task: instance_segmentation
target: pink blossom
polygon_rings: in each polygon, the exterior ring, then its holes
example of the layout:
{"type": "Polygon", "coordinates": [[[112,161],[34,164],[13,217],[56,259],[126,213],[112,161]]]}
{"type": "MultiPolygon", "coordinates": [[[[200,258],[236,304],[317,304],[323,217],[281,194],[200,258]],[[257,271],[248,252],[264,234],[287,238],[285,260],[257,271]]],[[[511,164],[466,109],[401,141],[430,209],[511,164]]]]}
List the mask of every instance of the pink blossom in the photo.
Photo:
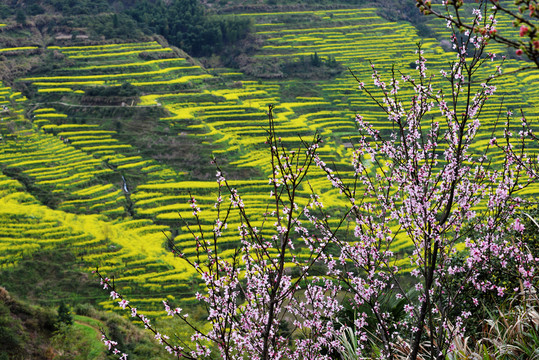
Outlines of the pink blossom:
{"type": "Polygon", "coordinates": [[[520,221],[520,219],[516,218],[513,224],[513,229],[518,232],[523,232],[525,228],[525,227],[520,221]]]}
{"type": "Polygon", "coordinates": [[[108,339],[107,340],[103,334],[102,339],[102,340],[107,347],[109,351],[110,350],[117,345],[117,342],[108,339]]]}
{"type": "Polygon", "coordinates": [[[122,299],[122,300],[118,302],[119,306],[123,309],[125,309],[129,302],[130,301],[125,300],[127,299],[122,299]]]}

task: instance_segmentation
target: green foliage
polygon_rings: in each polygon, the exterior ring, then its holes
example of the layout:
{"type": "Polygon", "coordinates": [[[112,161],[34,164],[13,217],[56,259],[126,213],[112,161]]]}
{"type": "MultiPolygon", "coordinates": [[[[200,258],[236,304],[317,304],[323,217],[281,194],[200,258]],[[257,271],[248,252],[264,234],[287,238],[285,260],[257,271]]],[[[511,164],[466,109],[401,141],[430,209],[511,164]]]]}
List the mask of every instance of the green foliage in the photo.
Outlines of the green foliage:
{"type": "MultiPolygon", "coordinates": [[[[527,300],[518,296],[522,286],[522,280],[505,270],[507,268],[516,267],[515,261],[511,260],[505,265],[498,264],[494,270],[486,271],[479,271],[477,278],[478,281],[489,280],[501,285],[506,288],[504,296],[499,296],[491,292],[486,292],[476,289],[467,279],[468,274],[464,273],[459,273],[450,278],[443,284],[449,293],[458,291],[463,294],[465,300],[454,306],[453,315],[455,317],[464,312],[468,312],[471,314],[467,328],[467,333],[472,336],[482,330],[486,319],[491,318],[497,318],[504,315],[502,309],[505,307],[515,308],[522,305],[520,301],[527,300]],[[474,300],[481,304],[488,304],[488,307],[475,305],[474,300]],[[510,304],[508,299],[514,298],[510,304]]],[[[535,256],[539,256],[538,237],[539,230],[530,218],[523,215],[521,219],[525,227],[522,239],[519,238],[511,239],[511,241],[523,240],[535,256]]],[[[452,256],[451,262],[454,267],[459,267],[466,266],[465,254],[460,253],[452,256]]],[[[537,207],[532,207],[529,212],[537,216],[537,207]]],[[[501,259],[492,259],[491,262],[495,263],[499,263],[501,259]]],[[[473,232],[470,237],[474,237],[473,232]]]]}
{"type": "Polygon", "coordinates": [[[320,59],[316,51],[313,55],[312,53],[310,57],[310,62],[312,66],[318,67],[321,66],[322,62],[320,59]]]}
{"type": "Polygon", "coordinates": [[[7,18],[13,14],[13,12],[12,7],[11,7],[6,4],[0,4],[0,19],[4,19],[7,18]]]}
{"type": "MultiPolygon", "coordinates": [[[[32,16],[42,14],[46,12],[45,8],[50,8],[68,15],[96,14],[110,10],[110,6],[107,0],[38,0],[28,0],[24,1],[12,0],[5,0],[3,3],[18,13],[19,11],[26,15],[32,16]]],[[[0,9],[0,15],[3,13],[0,9]]]]}
{"type": "Polygon", "coordinates": [[[341,336],[340,341],[344,348],[344,349],[341,353],[343,360],[357,360],[358,341],[355,330],[349,326],[347,326],[341,336]]]}
{"type": "Polygon", "coordinates": [[[91,96],[102,96],[106,97],[115,96],[124,97],[128,97],[139,96],[140,92],[139,88],[128,83],[125,83],[120,86],[97,86],[89,88],[86,92],[86,95],[91,96]]]}
{"type": "MultiPolygon", "coordinates": [[[[368,325],[364,328],[370,333],[374,333],[377,322],[375,315],[369,305],[365,304],[363,308],[359,308],[354,311],[346,299],[343,303],[343,310],[341,310],[336,321],[344,326],[354,328],[354,323],[357,313],[366,313],[368,317],[366,319],[368,325]]],[[[397,299],[396,297],[387,295],[380,303],[380,307],[387,316],[392,318],[396,322],[403,320],[406,314],[404,310],[404,306],[406,302],[405,298],[397,299]]],[[[415,295],[411,293],[408,296],[412,297],[415,295]]]]}
{"type": "Polygon", "coordinates": [[[94,317],[98,316],[97,315],[97,310],[91,304],[87,303],[79,303],[81,304],[77,304],[74,308],[74,313],[79,316],[94,317]]]}
{"type": "Polygon", "coordinates": [[[317,97],[322,95],[320,88],[318,88],[307,82],[298,81],[294,81],[281,85],[280,93],[283,101],[295,101],[297,96],[313,97],[317,97]]]}
{"type": "Polygon", "coordinates": [[[163,35],[170,43],[195,56],[209,55],[220,51],[226,46],[230,46],[246,36],[252,29],[252,21],[248,18],[225,16],[207,16],[203,5],[197,0],[173,0],[168,4],[161,0],[154,2],[144,0],[138,2],[126,12],[134,18],[146,32],[163,35]]]}
{"type": "Polygon", "coordinates": [[[53,309],[47,309],[29,305],[13,298],[5,289],[0,287],[0,354],[6,354],[8,359],[32,359],[43,358],[43,353],[48,338],[54,330],[55,316],[53,309]]]}
{"type": "Polygon", "coordinates": [[[123,13],[115,13],[111,15],[109,12],[97,15],[81,15],[69,19],[69,24],[75,27],[87,28],[89,32],[94,38],[117,39],[126,40],[139,39],[143,37],[142,31],[138,28],[138,24],[128,15],[123,13]]]}
{"type": "Polygon", "coordinates": [[[80,1],[62,0],[46,0],[42,3],[47,3],[53,6],[55,10],[60,11],[68,15],[80,15],[84,14],[88,15],[106,11],[110,8],[107,0],[84,0],[80,1]]]}
{"type": "Polygon", "coordinates": [[[492,360],[537,359],[539,355],[539,324],[538,299],[536,294],[524,295],[520,294],[507,300],[494,310],[491,305],[486,310],[485,318],[481,320],[482,327],[468,337],[462,338],[453,339],[454,352],[449,359],[477,359],[492,360]]]}
{"type": "MultiPolygon", "coordinates": [[[[322,79],[328,79],[336,77],[343,72],[344,67],[336,61],[335,57],[330,55],[326,57],[319,56],[317,52],[315,52],[307,57],[302,56],[298,59],[292,59],[282,62],[280,66],[281,70],[285,77],[292,78],[311,79],[315,80],[322,79]]],[[[305,89],[307,92],[297,94],[296,96],[308,96],[309,90],[305,89]]]]}
{"type": "Polygon", "coordinates": [[[59,306],[57,312],[58,310],[58,314],[57,321],[58,325],[56,326],[60,327],[64,325],[69,326],[73,325],[73,318],[70,310],[68,306],[62,301],[59,306]]]}
{"type": "Polygon", "coordinates": [[[20,319],[13,319],[10,315],[10,308],[4,303],[0,303],[0,337],[2,340],[0,343],[0,352],[3,353],[19,351],[23,349],[26,340],[25,334],[21,332],[22,326],[20,319]]]}
{"type": "Polygon", "coordinates": [[[58,322],[58,316],[53,308],[30,305],[15,298],[0,286],[0,360],[7,359],[21,359],[30,360],[45,359],[72,360],[107,360],[106,349],[99,340],[101,335],[100,328],[117,336],[125,351],[129,353],[129,359],[168,359],[167,355],[163,348],[151,340],[151,336],[131,323],[118,315],[104,312],[90,311],[93,317],[88,317],[76,315],[74,320],[70,313],[69,316],[73,322],[70,326],[64,321],[58,322]]]}
{"type": "Polygon", "coordinates": [[[20,8],[16,13],[15,19],[18,24],[25,24],[26,22],[26,16],[24,12],[20,8]]]}
{"type": "Polygon", "coordinates": [[[129,359],[158,359],[169,358],[162,347],[158,346],[150,340],[149,334],[147,334],[127,320],[116,314],[103,314],[102,319],[105,325],[107,334],[109,338],[114,339],[119,345],[116,347],[129,354],[129,359]]]}
{"type": "Polygon", "coordinates": [[[35,15],[39,15],[45,13],[45,9],[43,7],[36,3],[29,5],[27,11],[29,15],[33,16],[35,15]]]}

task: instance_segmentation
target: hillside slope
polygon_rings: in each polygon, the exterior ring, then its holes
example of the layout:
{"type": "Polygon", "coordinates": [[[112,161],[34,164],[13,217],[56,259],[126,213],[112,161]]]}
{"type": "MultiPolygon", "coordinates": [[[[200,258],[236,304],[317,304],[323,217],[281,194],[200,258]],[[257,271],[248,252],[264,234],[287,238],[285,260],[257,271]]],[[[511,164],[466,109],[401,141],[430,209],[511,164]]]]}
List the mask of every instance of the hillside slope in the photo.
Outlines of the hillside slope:
{"type": "MultiPolygon", "coordinates": [[[[324,137],[324,145],[319,151],[323,159],[351,180],[352,145],[357,137],[354,114],[360,113],[382,131],[388,130],[385,114],[357,88],[357,83],[348,68],[363,82],[371,83],[369,59],[387,80],[393,66],[404,73],[414,73],[416,42],[421,40],[433,75],[455,57],[434,38],[421,38],[416,27],[406,22],[389,21],[379,16],[376,8],[366,7],[354,9],[330,7],[324,9],[256,12],[235,13],[236,18],[248,18],[258,42],[250,56],[237,55],[243,72],[222,66],[222,60],[206,58],[203,64],[159,37],[131,34],[132,39],[100,39],[91,35],[51,36],[60,30],[40,30],[37,23],[28,27],[10,23],[0,29],[1,54],[15,67],[2,72],[7,83],[0,90],[0,104],[5,105],[0,124],[0,243],[2,267],[9,270],[42,251],[67,248],[87,273],[98,265],[101,270],[116,276],[116,283],[133,302],[152,310],[149,315],[163,316],[161,300],[166,296],[193,307],[197,281],[193,270],[166,250],[166,237],[173,238],[189,258],[196,257],[196,242],[180,216],[192,225],[190,197],[195,195],[202,210],[201,231],[211,239],[216,216],[215,203],[217,186],[210,157],[214,156],[233,185],[242,195],[254,226],[260,226],[263,234],[271,236],[272,228],[263,222],[270,190],[267,179],[271,171],[265,146],[268,104],[275,104],[277,131],[288,148],[300,147],[299,135],[307,140],[317,132],[324,137]]],[[[476,151],[486,144],[499,113],[499,103],[512,110],[522,109],[532,117],[539,113],[536,101],[539,85],[533,72],[497,78],[498,92],[484,112],[485,130],[476,151]]],[[[335,225],[346,201],[328,183],[326,175],[314,169],[308,183],[322,198],[334,216],[329,222],[335,225]]],[[[225,257],[237,247],[239,215],[229,217],[229,229],[217,242],[225,257]]],[[[411,241],[403,234],[394,248],[404,266],[411,241]]],[[[306,186],[298,196],[301,205],[310,198],[311,188],[306,186]]],[[[117,305],[98,297],[91,299],[109,310],[117,305]]],[[[521,66],[520,60],[507,60],[508,70],[521,66]]],[[[484,66],[483,78],[495,70],[495,64],[484,66]]],[[[504,49],[492,43],[493,50],[503,53],[504,49]]],[[[297,257],[305,256],[304,249],[297,249],[297,257]]],[[[411,88],[402,93],[412,95],[411,88]]]]}
{"type": "Polygon", "coordinates": [[[27,360],[40,359],[103,360],[108,358],[106,348],[101,345],[101,330],[118,339],[125,351],[129,351],[129,359],[162,359],[167,358],[163,350],[158,345],[151,342],[151,336],[134,326],[127,320],[112,314],[97,311],[90,307],[79,307],[77,311],[86,315],[72,314],[69,310],[60,317],[58,309],[62,307],[54,308],[31,305],[14,297],[0,286],[0,333],[2,341],[0,341],[0,359],[23,359],[27,360]]]}

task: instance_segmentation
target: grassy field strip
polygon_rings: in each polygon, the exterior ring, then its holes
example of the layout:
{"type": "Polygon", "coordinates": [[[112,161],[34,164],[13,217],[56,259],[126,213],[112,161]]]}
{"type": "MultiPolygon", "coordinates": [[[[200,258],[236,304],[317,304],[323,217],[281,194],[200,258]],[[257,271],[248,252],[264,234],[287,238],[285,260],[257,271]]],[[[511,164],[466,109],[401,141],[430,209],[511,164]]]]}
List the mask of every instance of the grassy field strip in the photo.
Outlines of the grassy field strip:
{"type": "Polygon", "coordinates": [[[94,359],[106,356],[106,350],[103,348],[101,340],[101,333],[100,329],[104,328],[103,323],[90,317],[83,316],[79,315],[73,315],[74,322],[74,326],[84,335],[88,342],[89,348],[87,352],[89,358],[94,359]]]}

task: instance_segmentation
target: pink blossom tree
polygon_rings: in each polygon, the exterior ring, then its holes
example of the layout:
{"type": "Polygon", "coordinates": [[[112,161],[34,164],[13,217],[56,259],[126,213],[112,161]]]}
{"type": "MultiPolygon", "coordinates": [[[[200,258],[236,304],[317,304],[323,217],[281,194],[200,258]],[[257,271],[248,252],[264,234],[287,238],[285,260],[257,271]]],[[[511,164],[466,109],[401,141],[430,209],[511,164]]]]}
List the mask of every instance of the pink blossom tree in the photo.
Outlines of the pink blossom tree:
{"type": "MultiPolygon", "coordinates": [[[[262,228],[254,226],[238,191],[225,179],[217,163],[217,215],[211,238],[202,231],[199,207],[193,197],[190,201],[196,225],[189,228],[196,242],[196,256],[189,258],[170,240],[170,249],[196,270],[206,291],[196,296],[207,311],[207,320],[212,324],[209,332],[198,329],[183,310],[163,302],[168,314],[179,318],[193,329],[192,341],[180,343],[161,333],[98,271],[103,286],[111,291],[111,298],[142,322],[167,349],[178,358],[268,359],[331,359],[347,351],[342,338],[353,339],[353,356],[357,358],[416,358],[443,359],[455,351],[455,339],[464,337],[471,311],[462,307],[463,303],[480,306],[478,298],[466,298],[465,286],[502,297],[510,293],[528,294],[537,291],[537,258],[522,240],[523,225],[518,209],[527,202],[518,193],[538,179],[537,160],[526,154],[528,140],[537,140],[524,115],[515,126],[511,112],[501,114],[486,146],[478,146],[483,108],[497,89],[492,83],[499,67],[487,78],[476,82],[475,73],[495,56],[485,53],[485,44],[497,34],[494,16],[484,23],[484,14],[477,10],[466,38],[451,37],[457,56],[450,68],[438,75],[429,73],[421,47],[417,50],[416,76],[392,74],[386,81],[372,64],[372,87],[359,82],[359,89],[367,94],[386,116],[392,130],[382,133],[360,115],[355,117],[360,136],[355,144],[351,166],[354,177],[343,178],[316,153],[322,139],[318,136],[291,151],[278,137],[270,106],[267,143],[271,162],[270,199],[262,228]],[[331,223],[320,196],[313,191],[309,199],[301,199],[300,190],[308,181],[313,165],[325,172],[330,185],[338,189],[348,204],[336,226],[331,223]],[[218,241],[224,231],[237,231],[239,244],[233,255],[223,257],[218,250],[218,241]],[[489,274],[500,270],[521,281],[518,288],[508,288],[489,274]],[[394,250],[400,241],[410,244],[409,262],[403,266],[394,250]],[[356,312],[351,326],[342,325],[337,319],[345,307],[356,312]],[[393,316],[387,305],[392,298],[402,303],[404,316],[393,316]],[[233,211],[240,215],[239,229],[226,229],[233,211]],[[410,89],[413,95],[406,99],[401,88],[410,89]],[[495,154],[504,156],[501,163],[492,161],[495,154]],[[281,331],[284,324],[292,326],[289,332],[281,331]],[[461,262],[454,261],[457,255],[465,259],[461,262]]],[[[123,355],[105,335],[104,340],[111,350],[123,355]]]]}
{"type": "Polygon", "coordinates": [[[360,83],[360,88],[366,91],[386,114],[394,131],[384,135],[358,115],[356,119],[361,135],[354,152],[355,180],[347,183],[317,156],[314,161],[327,173],[330,180],[350,201],[350,220],[355,224],[354,233],[355,241],[335,239],[341,250],[338,256],[329,253],[325,258],[329,275],[346,285],[343,290],[351,293],[350,304],[357,308],[367,306],[374,317],[374,324],[366,323],[367,312],[360,313],[356,328],[360,339],[374,338],[379,342],[381,358],[392,358],[399,355],[416,360],[420,351],[429,358],[444,359],[454,348],[453,338],[464,336],[469,311],[455,312],[463,302],[470,301],[479,306],[477,299],[464,299],[463,287],[451,288],[446,285],[456,277],[480,291],[493,291],[500,297],[510,290],[492,279],[480,277],[498,267],[521,279],[523,292],[536,291],[536,266],[537,260],[520,240],[523,227],[517,211],[525,201],[517,193],[537,179],[537,164],[525,154],[526,138],[535,138],[524,117],[518,135],[513,136],[510,126],[511,113],[507,114],[503,141],[492,136],[489,145],[479,149],[473,144],[477,141],[482,109],[495,90],[489,79],[474,86],[473,73],[489,58],[481,56],[488,36],[472,36],[466,39],[474,45],[473,55],[467,52],[468,45],[452,37],[460,56],[449,72],[441,72],[449,84],[448,89],[433,90],[433,76],[428,76],[422,51],[418,52],[418,78],[403,76],[399,81],[393,77],[386,84],[373,66],[373,80],[379,96],[360,83]],[[403,268],[398,268],[393,245],[404,238],[413,244],[413,251],[409,259],[413,281],[405,287],[402,280],[403,268]],[[384,299],[391,295],[405,300],[406,319],[396,322],[383,307],[384,299]],[[399,96],[400,86],[412,86],[415,94],[406,106],[399,96]],[[501,151],[504,155],[503,164],[494,166],[491,155],[501,151]],[[466,255],[465,263],[457,265],[451,260],[459,253],[466,255]],[[375,328],[374,334],[363,330],[369,326],[375,328]],[[517,264],[513,269],[507,266],[508,262],[517,264]],[[438,115],[432,116],[434,109],[438,110],[438,115]]]}

